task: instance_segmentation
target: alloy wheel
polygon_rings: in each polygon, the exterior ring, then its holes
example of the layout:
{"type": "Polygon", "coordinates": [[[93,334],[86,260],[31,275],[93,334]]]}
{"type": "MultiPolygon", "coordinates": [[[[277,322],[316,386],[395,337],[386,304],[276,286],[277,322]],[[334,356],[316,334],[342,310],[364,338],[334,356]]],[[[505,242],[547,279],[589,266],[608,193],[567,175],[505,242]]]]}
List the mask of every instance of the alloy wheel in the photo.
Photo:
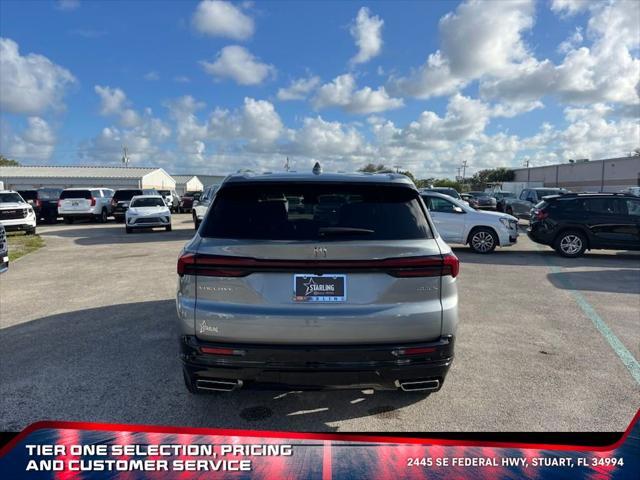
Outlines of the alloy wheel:
{"type": "Polygon", "coordinates": [[[472,240],[472,245],[474,249],[480,252],[484,253],[489,251],[493,248],[494,244],[494,239],[492,235],[488,232],[484,231],[480,231],[473,235],[472,240]]]}

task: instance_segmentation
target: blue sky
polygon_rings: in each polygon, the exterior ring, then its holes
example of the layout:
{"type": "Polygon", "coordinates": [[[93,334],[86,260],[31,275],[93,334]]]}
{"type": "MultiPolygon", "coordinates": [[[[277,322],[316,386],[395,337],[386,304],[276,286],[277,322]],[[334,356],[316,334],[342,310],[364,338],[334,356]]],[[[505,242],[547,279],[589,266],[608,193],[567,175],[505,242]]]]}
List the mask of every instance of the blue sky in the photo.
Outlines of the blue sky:
{"type": "Polygon", "coordinates": [[[122,145],[127,145],[133,165],[159,165],[173,172],[225,173],[240,168],[279,170],[288,155],[297,169],[305,169],[318,159],[330,170],[354,170],[369,162],[401,165],[423,176],[453,176],[463,158],[475,169],[519,165],[527,159],[534,164],[623,155],[640,146],[638,123],[640,3],[631,1],[586,2],[578,0],[529,1],[313,2],[63,1],[9,1],[0,2],[0,130],[0,153],[28,164],[118,164],[122,145]],[[294,81],[305,87],[292,94],[294,81]]]}

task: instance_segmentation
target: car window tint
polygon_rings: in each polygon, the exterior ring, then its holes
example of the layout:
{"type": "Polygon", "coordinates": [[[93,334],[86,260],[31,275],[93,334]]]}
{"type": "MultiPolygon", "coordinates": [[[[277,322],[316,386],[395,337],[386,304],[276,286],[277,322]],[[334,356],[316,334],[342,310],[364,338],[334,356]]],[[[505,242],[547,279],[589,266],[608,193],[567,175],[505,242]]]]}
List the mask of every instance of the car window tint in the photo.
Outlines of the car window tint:
{"type": "Polygon", "coordinates": [[[97,198],[101,198],[102,196],[101,190],[92,190],[91,192],[92,196],[97,198]]]}
{"type": "Polygon", "coordinates": [[[624,204],[622,213],[628,215],[633,216],[640,217],[640,200],[627,199],[620,202],[624,204]]]}
{"type": "Polygon", "coordinates": [[[520,195],[519,198],[520,200],[524,200],[526,199],[528,194],[528,190],[523,190],[520,195]]]}
{"type": "Polygon", "coordinates": [[[454,208],[454,204],[444,199],[437,197],[430,197],[430,211],[434,212],[449,213],[455,213],[454,208]]]}
{"type": "Polygon", "coordinates": [[[319,240],[323,241],[412,239],[433,238],[419,199],[419,194],[413,189],[381,185],[339,185],[321,182],[297,184],[287,182],[257,183],[230,185],[218,191],[200,233],[204,237],[268,240],[319,240]],[[288,197],[297,199],[294,204],[289,204],[288,197]]]}
{"type": "Polygon", "coordinates": [[[88,190],[65,190],[60,194],[60,199],[91,199],[91,192],[88,190]]]}
{"type": "Polygon", "coordinates": [[[597,214],[615,214],[616,212],[615,199],[611,198],[604,197],[602,198],[591,198],[585,199],[585,209],[589,212],[597,214]]]}

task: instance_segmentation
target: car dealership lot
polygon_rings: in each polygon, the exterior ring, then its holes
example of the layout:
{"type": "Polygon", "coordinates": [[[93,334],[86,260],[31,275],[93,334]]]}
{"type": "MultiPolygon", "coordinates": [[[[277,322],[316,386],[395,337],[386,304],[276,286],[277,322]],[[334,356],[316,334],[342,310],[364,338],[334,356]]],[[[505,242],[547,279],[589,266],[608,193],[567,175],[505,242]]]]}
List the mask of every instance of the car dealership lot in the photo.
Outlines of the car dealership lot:
{"type": "Polygon", "coordinates": [[[47,419],[262,429],[322,431],[544,431],[622,431],[640,406],[640,385],[618,355],[628,354],[640,358],[640,253],[596,251],[578,259],[564,259],[520,236],[518,244],[486,256],[471,253],[466,247],[454,249],[462,262],[459,283],[461,324],[457,336],[456,359],[441,391],[426,398],[401,392],[322,391],[300,392],[238,391],[230,394],[194,396],[187,393],[182,382],[175,325],[176,259],[181,248],[194,232],[189,215],[174,215],[172,232],[146,231],[126,235],[122,223],[39,226],[47,246],[12,264],[9,271],[0,278],[0,429],[17,431],[33,421],[47,419]],[[616,338],[624,345],[614,348],[616,338]]]}

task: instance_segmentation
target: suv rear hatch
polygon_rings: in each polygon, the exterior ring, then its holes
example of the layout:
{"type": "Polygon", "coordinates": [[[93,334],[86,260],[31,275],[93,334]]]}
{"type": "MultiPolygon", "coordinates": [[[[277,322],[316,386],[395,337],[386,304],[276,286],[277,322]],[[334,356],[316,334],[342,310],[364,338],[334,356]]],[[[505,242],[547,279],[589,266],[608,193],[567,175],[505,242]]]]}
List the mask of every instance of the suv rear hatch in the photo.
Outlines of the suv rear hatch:
{"type": "Polygon", "coordinates": [[[66,212],[84,212],[90,210],[95,204],[95,200],[92,196],[90,190],[65,190],[60,194],[59,205],[60,209],[66,212]]]}
{"type": "Polygon", "coordinates": [[[442,325],[441,280],[443,275],[457,275],[458,263],[456,256],[442,254],[428,221],[417,191],[407,185],[387,184],[254,182],[223,185],[199,232],[200,238],[196,251],[183,253],[178,265],[179,274],[191,276],[195,294],[195,328],[197,337],[207,341],[265,344],[372,344],[425,341],[440,338],[442,325]],[[296,197],[296,208],[290,208],[288,200],[296,197]]]}

